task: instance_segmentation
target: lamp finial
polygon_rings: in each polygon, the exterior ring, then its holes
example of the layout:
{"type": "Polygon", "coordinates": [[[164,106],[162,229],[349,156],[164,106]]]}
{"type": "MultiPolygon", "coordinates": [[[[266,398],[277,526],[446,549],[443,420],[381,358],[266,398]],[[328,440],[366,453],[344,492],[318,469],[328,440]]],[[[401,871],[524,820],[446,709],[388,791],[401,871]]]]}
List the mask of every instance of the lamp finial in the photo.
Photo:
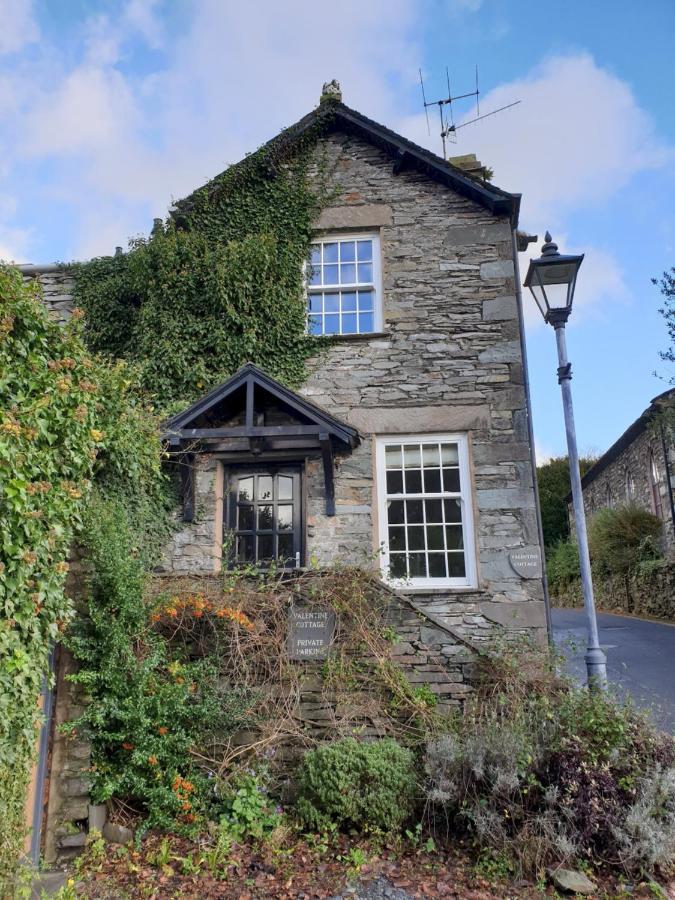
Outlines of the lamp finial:
{"type": "Polygon", "coordinates": [[[545,235],[545,242],[542,247],[542,256],[547,256],[558,255],[558,246],[554,241],[553,243],[552,236],[548,230],[545,235]]]}

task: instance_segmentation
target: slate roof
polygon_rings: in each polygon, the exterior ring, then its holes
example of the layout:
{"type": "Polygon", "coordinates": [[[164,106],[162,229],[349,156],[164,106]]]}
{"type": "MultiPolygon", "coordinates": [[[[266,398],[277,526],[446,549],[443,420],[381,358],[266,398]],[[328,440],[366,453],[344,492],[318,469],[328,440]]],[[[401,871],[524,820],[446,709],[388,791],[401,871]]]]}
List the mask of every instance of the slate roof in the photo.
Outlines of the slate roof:
{"type": "MultiPolygon", "coordinates": [[[[637,437],[643,433],[658,411],[671,399],[675,400],[675,388],[670,388],[652,400],[649,406],[642,413],[581,478],[583,489],[591,484],[609,465],[617,459],[620,455],[637,437]]],[[[565,498],[569,501],[571,497],[571,493],[565,498]]]]}
{"type": "MultiPolygon", "coordinates": [[[[484,207],[495,215],[508,215],[513,228],[517,227],[521,195],[510,193],[470,175],[428,150],[419,146],[388,128],[368,118],[359,112],[334,99],[322,101],[318,107],[265,144],[260,150],[274,158],[284,154],[291,154],[296,143],[311,130],[317,128],[320,133],[326,134],[337,131],[353,134],[389,154],[392,159],[395,173],[409,168],[420,172],[484,207]]],[[[188,213],[194,204],[195,191],[186,198],[175,203],[173,215],[178,218],[184,213],[188,213]]],[[[218,191],[218,176],[198,190],[218,191]]],[[[246,158],[240,162],[236,166],[245,164],[246,158]]]]}

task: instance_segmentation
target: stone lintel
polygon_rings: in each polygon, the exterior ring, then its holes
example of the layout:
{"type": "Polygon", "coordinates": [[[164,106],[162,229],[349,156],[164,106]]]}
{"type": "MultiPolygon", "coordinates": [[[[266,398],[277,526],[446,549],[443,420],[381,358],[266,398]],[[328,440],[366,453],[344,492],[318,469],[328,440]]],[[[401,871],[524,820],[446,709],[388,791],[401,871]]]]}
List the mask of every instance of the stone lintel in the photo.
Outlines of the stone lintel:
{"type": "Polygon", "coordinates": [[[314,227],[319,230],[346,229],[361,229],[376,228],[393,224],[393,216],[391,207],[385,204],[363,204],[359,205],[328,207],[322,211],[314,227]]]}
{"type": "Polygon", "coordinates": [[[446,247],[486,244],[491,245],[497,243],[511,240],[511,229],[507,223],[499,224],[464,226],[453,227],[446,230],[446,238],[444,243],[446,247]]]}
{"type": "Polygon", "coordinates": [[[413,406],[409,407],[368,408],[361,407],[350,410],[346,417],[349,423],[365,433],[376,434],[434,433],[486,429],[489,425],[489,409],[485,406],[453,406],[423,407],[413,406]]]}

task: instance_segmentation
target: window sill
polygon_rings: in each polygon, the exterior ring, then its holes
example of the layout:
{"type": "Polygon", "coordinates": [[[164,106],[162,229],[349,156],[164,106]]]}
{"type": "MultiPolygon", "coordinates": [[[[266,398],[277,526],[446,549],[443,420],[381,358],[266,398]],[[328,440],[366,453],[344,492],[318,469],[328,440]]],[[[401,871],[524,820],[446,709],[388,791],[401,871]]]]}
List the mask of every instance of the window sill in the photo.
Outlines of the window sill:
{"type": "Polygon", "coordinates": [[[474,586],[464,586],[449,585],[434,587],[425,586],[423,587],[417,587],[409,585],[399,587],[388,585],[398,592],[430,596],[438,594],[439,592],[448,593],[484,595],[484,591],[474,586]]]}
{"type": "Polygon", "coordinates": [[[319,335],[312,336],[327,343],[338,342],[366,342],[372,340],[387,338],[391,337],[390,332],[371,332],[373,333],[353,334],[319,335]]]}

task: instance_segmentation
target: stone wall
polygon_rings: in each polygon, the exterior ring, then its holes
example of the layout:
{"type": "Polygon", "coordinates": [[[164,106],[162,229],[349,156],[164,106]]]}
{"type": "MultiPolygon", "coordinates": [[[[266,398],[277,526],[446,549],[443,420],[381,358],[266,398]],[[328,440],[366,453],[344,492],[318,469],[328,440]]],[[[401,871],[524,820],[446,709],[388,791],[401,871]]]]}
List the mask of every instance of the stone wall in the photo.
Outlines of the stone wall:
{"type": "MultiPolygon", "coordinates": [[[[664,619],[675,622],[675,559],[671,558],[659,565],[645,566],[642,571],[627,577],[619,575],[604,579],[594,578],[594,595],[597,606],[603,610],[664,619]]],[[[577,580],[563,587],[556,588],[552,602],[557,606],[576,608],[584,607],[580,582],[577,580]]]]}
{"type": "Polygon", "coordinates": [[[42,272],[37,275],[24,275],[26,280],[37,277],[43,292],[44,302],[51,316],[57,321],[63,323],[68,319],[74,307],[73,297],[74,283],[74,277],[71,271],[64,267],[55,271],[42,272]]]}
{"type": "MultiPolygon", "coordinates": [[[[654,434],[649,427],[642,432],[601,472],[583,490],[586,517],[590,518],[599,510],[608,506],[618,506],[633,502],[653,513],[658,512],[653,500],[650,476],[650,460],[653,453],[658,473],[658,489],[660,497],[660,510],[663,523],[663,551],[675,550],[675,540],[666,473],[664,453],[660,434],[654,434]],[[629,472],[634,486],[634,492],[631,498],[627,488],[629,472]]],[[[675,470],[675,447],[670,443],[667,447],[671,479],[675,470]]],[[[569,503],[570,522],[574,528],[572,507],[569,503]]]]}

